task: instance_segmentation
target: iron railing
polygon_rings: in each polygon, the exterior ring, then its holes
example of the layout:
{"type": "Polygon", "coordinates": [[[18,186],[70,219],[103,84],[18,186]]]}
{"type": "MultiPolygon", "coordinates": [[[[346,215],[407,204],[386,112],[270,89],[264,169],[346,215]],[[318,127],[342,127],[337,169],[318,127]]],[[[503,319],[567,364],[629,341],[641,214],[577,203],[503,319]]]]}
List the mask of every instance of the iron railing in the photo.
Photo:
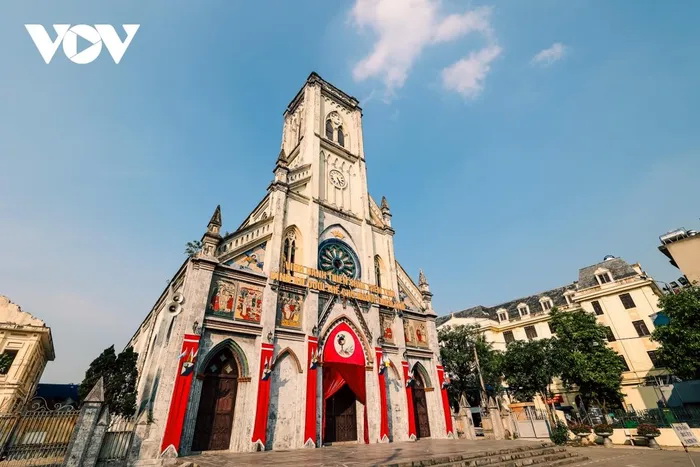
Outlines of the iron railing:
{"type": "Polygon", "coordinates": [[[110,420],[110,424],[105,434],[99,454],[97,466],[102,466],[113,465],[118,461],[122,461],[126,459],[132,440],[135,427],[135,419],[132,417],[126,417],[115,415],[110,420]]]}
{"type": "Polygon", "coordinates": [[[664,408],[643,410],[627,411],[618,411],[614,413],[613,426],[619,428],[635,428],[641,423],[653,424],[659,427],[670,427],[672,423],[688,423],[689,427],[700,428],[700,408],[690,407],[673,407],[671,408],[664,408]]]}

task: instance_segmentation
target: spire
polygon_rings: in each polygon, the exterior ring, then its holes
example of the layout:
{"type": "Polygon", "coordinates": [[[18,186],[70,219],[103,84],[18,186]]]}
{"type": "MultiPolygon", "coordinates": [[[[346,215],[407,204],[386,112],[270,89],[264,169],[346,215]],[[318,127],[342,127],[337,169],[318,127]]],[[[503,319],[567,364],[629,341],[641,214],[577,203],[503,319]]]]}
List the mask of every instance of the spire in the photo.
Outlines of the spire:
{"type": "Polygon", "coordinates": [[[381,209],[383,213],[385,211],[390,212],[390,210],[386,197],[382,196],[381,203],[381,209]]]}
{"type": "Polygon", "coordinates": [[[429,287],[426,277],[421,268],[419,271],[419,287],[429,287]]]}
{"type": "Polygon", "coordinates": [[[278,163],[282,163],[286,164],[287,158],[284,148],[282,148],[278,156],[277,161],[278,163]]]}
{"type": "Polygon", "coordinates": [[[219,204],[217,206],[209,222],[207,229],[208,232],[218,234],[221,226],[222,226],[221,213],[221,209],[219,204]]]}
{"type": "Polygon", "coordinates": [[[421,293],[423,300],[427,307],[429,307],[433,295],[430,291],[429,284],[426,277],[424,273],[421,268],[419,271],[419,280],[418,287],[421,293]]]}

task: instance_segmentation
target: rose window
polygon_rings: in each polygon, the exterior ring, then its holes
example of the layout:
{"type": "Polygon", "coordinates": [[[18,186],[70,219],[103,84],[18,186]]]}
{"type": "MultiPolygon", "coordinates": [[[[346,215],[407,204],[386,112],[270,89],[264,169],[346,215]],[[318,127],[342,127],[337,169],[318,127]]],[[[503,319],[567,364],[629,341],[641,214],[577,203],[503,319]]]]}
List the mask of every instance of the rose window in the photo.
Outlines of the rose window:
{"type": "Polygon", "coordinates": [[[351,278],[357,278],[359,275],[357,258],[351,248],[342,242],[332,239],[322,243],[319,248],[319,269],[323,271],[330,272],[334,274],[347,276],[351,278]]]}

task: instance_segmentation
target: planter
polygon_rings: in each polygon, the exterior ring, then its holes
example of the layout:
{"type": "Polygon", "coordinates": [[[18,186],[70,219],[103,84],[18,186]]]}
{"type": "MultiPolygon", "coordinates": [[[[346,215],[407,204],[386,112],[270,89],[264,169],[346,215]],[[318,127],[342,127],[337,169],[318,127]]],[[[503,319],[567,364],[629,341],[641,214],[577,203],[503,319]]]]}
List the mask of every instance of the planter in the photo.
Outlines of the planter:
{"type": "Polygon", "coordinates": [[[606,447],[612,447],[613,445],[612,441],[610,440],[610,436],[612,436],[612,433],[608,432],[599,432],[601,433],[596,433],[599,437],[603,438],[603,445],[606,447]]]}
{"type": "Polygon", "coordinates": [[[660,432],[659,434],[651,434],[643,435],[647,438],[648,444],[648,446],[653,449],[661,449],[659,445],[656,441],[655,438],[659,436],[660,436],[660,432]]]}
{"type": "Polygon", "coordinates": [[[574,434],[579,437],[579,441],[581,445],[585,445],[588,444],[587,440],[590,435],[590,432],[587,433],[583,432],[574,433],[574,434]]]}

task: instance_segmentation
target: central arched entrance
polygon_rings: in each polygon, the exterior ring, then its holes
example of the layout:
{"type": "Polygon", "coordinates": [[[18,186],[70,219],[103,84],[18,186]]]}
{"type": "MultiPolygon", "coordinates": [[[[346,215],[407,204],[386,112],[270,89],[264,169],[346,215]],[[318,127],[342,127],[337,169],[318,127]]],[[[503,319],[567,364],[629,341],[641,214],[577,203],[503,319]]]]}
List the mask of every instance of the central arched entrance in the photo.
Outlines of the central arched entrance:
{"type": "Polygon", "coordinates": [[[416,433],[417,439],[430,437],[430,429],[427,404],[425,392],[425,382],[420,372],[421,371],[414,371],[415,377],[412,388],[413,394],[414,415],[415,419],[416,433]]]}
{"type": "Polygon", "coordinates": [[[210,358],[204,370],[204,376],[192,448],[193,451],[217,450],[224,450],[229,448],[233,423],[238,381],[238,370],[236,361],[230,349],[223,349],[210,358]]]}
{"type": "Polygon", "coordinates": [[[361,342],[354,330],[347,322],[340,322],[329,332],[324,340],[323,355],[323,403],[322,436],[323,443],[358,441],[362,438],[365,443],[369,443],[366,402],[366,388],[365,384],[366,360],[361,342]],[[358,418],[358,404],[362,404],[362,417],[358,418]],[[362,431],[363,437],[359,436],[362,431]]]}

